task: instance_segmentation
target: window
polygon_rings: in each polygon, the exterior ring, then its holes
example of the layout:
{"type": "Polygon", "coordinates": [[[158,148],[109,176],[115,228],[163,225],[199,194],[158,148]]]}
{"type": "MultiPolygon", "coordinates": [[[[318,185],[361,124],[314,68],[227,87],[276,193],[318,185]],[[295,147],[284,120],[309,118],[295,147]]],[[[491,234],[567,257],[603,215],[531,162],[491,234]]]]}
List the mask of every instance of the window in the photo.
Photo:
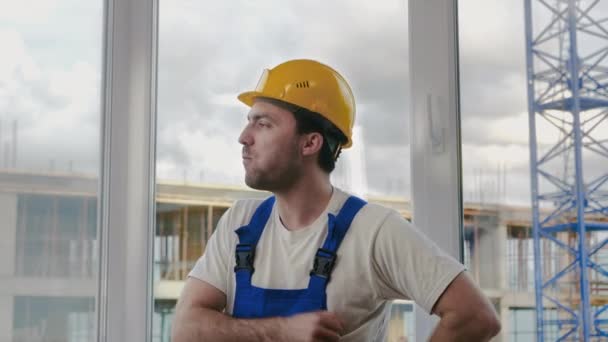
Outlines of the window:
{"type": "Polygon", "coordinates": [[[96,237],[96,224],[97,210],[95,198],[40,195],[18,195],[16,254],[15,273],[20,276],[33,277],[94,278],[97,261],[98,248],[96,237]]]}
{"type": "MultiPolygon", "coordinates": [[[[536,314],[535,309],[514,307],[509,309],[510,317],[510,330],[504,333],[509,334],[509,341],[516,342],[531,342],[536,341],[536,320],[535,316],[536,314]]],[[[549,340],[555,340],[559,338],[557,327],[552,327],[545,330],[545,338],[549,340]]],[[[547,311],[547,319],[554,320],[558,319],[555,309],[551,309],[547,311]]]]}
{"type": "Polygon", "coordinates": [[[412,303],[404,301],[393,301],[391,308],[391,317],[388,326],[387,341],[392,342],[411,342],[415,341],[414,307],[412,303]]]}
{"type": "Polygon", "coordinates": [[[315,2],[303,1],[274,3],[242,1],[213,4],[187,1],[160,1],[157,156],[157,218],[155,256],[155,341],[166,341],[170,329],[171,303],[175,303],[188,272],[203,252],[206,242],[222,214],[235,200],[247,197],[262,197],[268,195],[245,187],[238,137],[246,119],[247,108],[235,99],[239,92],[253,88],[262,70],[291,58],[312,58],[332,65],[346,77],[353,88],[357,103],[357,118],[353,148],[342,153],[332,176],[335,185],[366,198],[395,208],[407,218],[411,217],[409,194],[408,66],[407,1],[385,0],[373,3],[362,1],[315,2]]]}
{"type": "MultiPolygon", "coordinates": [[[[556,282],[543,287],[544,338],[553,339],[564,337],[574,324],[566,321],[573,317],[567,308],[577,311],[580,306],[579,269],[563,272],[578,257],[568,249],[577,249],[578,234],[568,228],[560,229],[559,224],[566,226],[579,220],[587,222],[589,231],[586,237],[588,250],[598,249],[589,260],[601,263],[603,244],[606,227],[601,225],[606,219],[601,177],[606,173],[605,159],[606,115],[604,94],[594,90],[604,87],[603,80],[597,81],[596,69],[605,70],[605,56],[597,57],[596,50],[605,51],[606,37],[595,33],[594,29],[602,30],[606,9],[606,3],[594,1],[561,2],[531,1],[534,48],[533,103],[534,110],[544,113],[529,113],[528,109],[525,20],[524,2],[492,1],[459,1],[460,63],[464,210],[467,265],[479,285],[505,308],[512,311],[511,316],[501,318],[510,329],[511,341],[531,341],[535,339],[535,268],[530,150],[538,154],[534,165],[538,165],[538,190],[535,195],[540,207],[538,215],[548,229],[539,244],[541,279],[545,284],[555,276],[556,282]],[[581,92],[588,103],[575,115],[569,109],[572,93],[569,72],[564,72],[570,65],[569,36],[564,14],[569,3],[577,6],[578,52],[581,62],[581,92]],[[583,187],[589,203],[582,218],[569,205],[575,208],[574,161],[573,117],[581,118],[583,129],[583,187]],[[536,126],[530,142],[529,115],[534,115],[536,126]],[[561,301],[559,305],[549,300],[547,294],[561,301]]],[[[604,275],[590,267],[589,278],[592,311],[599,310],[605,303],[604,275]]],[[[595,318],[591,318],[591,331],[595,334],[594,322],[595,318]]],[[[582,319],[579,323],[582,335],[582,319]]]]}
{"type": "Polygon", "coordinates": [[[510,341],[514,342],[518,342],[535,341],[536,337],[535,316],[535,310],[531,309],[510,309],[511,317],[512,327],[510,334],[510,341]]]}
{"type": "Polygon", "coordinates": [[[0,246],[0,341],[90,341],[95,339],[96,306],[98,259],[97,219],[99,152],[101,104],[100,96],[101,74],[103,1],[2,1],[0,15],[0,39],[3,49],[0,71],[0,215],[0,231],[3,237],[0,246]]]}
{"type": "Polygon", "coordinates": [[[14,300],[13,316],[15,321],[13,341],[25,342],[34,341],[46,341],[50,334],[54,339],[64,341],[92,341],[95,337],[95,304],[93,298],[55,297],[50,297],[16,296],[14,300]]]}
{"type": "Polygon", "coordinates": [[[491,299],[505,310],[497,312],[513,312],[510,316],[500,318],[506,328],[501,332],[503,340],[518,341],[533,341],[535,337],[533,328],[534,320],[534,260],[531,224],[528,133],[526,85],[524,19],[523,2],[485,1],[458,2],[459,22],[459,55],[462,151],[465,259],[467,267],[474,279],[491,299]],[[516,305],[530,310],[508,311],[516,305]]]}

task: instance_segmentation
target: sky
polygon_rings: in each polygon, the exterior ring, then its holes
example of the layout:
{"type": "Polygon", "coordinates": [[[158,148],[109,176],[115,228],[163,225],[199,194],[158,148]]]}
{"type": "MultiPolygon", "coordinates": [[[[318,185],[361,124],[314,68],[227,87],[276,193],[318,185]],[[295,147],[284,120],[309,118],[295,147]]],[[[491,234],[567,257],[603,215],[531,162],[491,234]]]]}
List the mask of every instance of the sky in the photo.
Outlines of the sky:
{"type": "MultiPolygon", "coordinates": [[[[407,2],[394,0],[370,1],[356,0],[320,1],[209,1],[160,1],[157,154],[158,179],[244,186],[238,139],[248,109],[236,100],[237,93],[254,88],[263,70],[290,58],[312,58],[333,66],[349,80],[356,97],[358,134],[354,148],[343,153],[334,178],[339,184],[356,164],[361,171],[368,194],[410,197],[409,113],[407,2]]],[[[38,172],[71,172],[98,175],[103,11],[101,2],[66,0],[40,1],[0,1],[0,43],[5,47],[0,65],[0,167],[12,149],[12,122],[18,121],[18,149],[17,168],[38,172]]],[[[469,0],[459,2],[460,87],[463,147],[463,194],[466,201],[495,201],[516,204],[529,204],[529,158],[523,1],[469,0]]],[[[537,135],[540,145],[545,146],[555,143],[560,136],[544,128],[537,135]]],[[[591,173],[606,172],[605,164],[598,160],[590,160],[591,173]]]]}

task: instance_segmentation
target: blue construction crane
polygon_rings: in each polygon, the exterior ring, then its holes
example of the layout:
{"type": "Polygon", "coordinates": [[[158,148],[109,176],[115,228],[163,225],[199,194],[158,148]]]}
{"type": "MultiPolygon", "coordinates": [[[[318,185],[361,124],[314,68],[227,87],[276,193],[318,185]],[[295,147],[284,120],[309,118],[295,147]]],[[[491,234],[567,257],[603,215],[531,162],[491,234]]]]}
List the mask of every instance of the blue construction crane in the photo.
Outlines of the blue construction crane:
{"type": "Polygon", "coordinates": [[[525,0],[528,108],[529,114],[531,187],[533,220],[537,341],[608,341],[608,185],[608,30],[604,25],[608,19],[596,18],[606,10],[599,8],[601,1],[565,0],[525,0]],[[556,144],[547,144],[547,138],[537,139],[541,135],[556,137],[556,144]]]}

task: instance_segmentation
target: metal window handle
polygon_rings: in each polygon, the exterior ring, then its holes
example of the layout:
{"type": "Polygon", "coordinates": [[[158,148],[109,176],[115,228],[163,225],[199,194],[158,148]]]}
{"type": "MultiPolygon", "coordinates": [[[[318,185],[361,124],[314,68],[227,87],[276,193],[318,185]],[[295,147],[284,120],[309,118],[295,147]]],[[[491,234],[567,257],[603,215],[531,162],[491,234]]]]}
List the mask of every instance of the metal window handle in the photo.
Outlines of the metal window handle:
{"type": "Polygon", "coordinates": [[[432,94],[428,93],[427,96],[427,115],[429,122],[429,133],[432,150],[432,154],[441,154],[445,152],[445,129],[442,124],[440,108],[441,103],[441,99],[438,97],[436,97],[435,106],[434,105],[435,111],[433,108],[432,94]]]}

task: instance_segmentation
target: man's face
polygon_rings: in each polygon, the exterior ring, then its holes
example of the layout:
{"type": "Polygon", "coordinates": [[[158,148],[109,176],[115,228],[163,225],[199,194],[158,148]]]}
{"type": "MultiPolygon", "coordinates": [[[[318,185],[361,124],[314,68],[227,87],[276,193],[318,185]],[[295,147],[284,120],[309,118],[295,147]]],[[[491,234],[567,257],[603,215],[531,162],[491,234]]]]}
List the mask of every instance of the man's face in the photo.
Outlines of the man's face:
{"type": "Polygon", "coordinates": [[[296,121],[293,114],[285,109],[263,100],[256,100],[248,115],[248,123],[239,137],[239,141],[243,146],[242,152],[243,164],[246,172],[245,181],[248,186],[255,189],[271,191],[281,190],[289,187],[297,180],[301,173],[302,158],[300,152],[298,135],[296,131],[296,121]]]}

